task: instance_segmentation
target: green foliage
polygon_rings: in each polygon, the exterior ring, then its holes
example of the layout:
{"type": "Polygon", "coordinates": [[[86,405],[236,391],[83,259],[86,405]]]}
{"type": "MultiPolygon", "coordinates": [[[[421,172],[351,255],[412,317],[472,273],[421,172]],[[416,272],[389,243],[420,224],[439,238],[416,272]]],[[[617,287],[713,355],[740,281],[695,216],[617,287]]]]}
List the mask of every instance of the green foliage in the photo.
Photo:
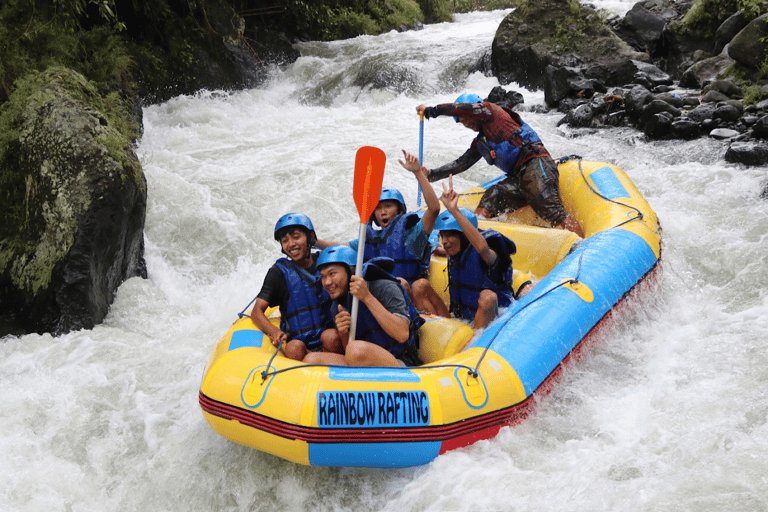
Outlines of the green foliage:
{"type": "Polygon", "coordinates": [[[439,22],[452,21],[453,17],[453,8],[450,0],[418,0],[418,4],[424,16],[423,21],[429,23],[435,23],[439,22]]]}
{"type": "Polygon", "coordinates": [[[737,7],[739,10],[744,12],[748,19],[753,19],[768,12],[768,0],[736,0],[737,7]]]}
{"type": "Polygon", "coordinates": [[[515,7],[520,3],[516,0],[454,0],[454,11],[458,13],[463,13],[475,11],[485,11],[512,8],[515,7]]]}
{"type": "Polygon", "coordinates": [[[751,86],[746,88],[743,99],[744,105],[753,105],[766,98],[767,96],[762,93],[759,86],[751,86]]]}

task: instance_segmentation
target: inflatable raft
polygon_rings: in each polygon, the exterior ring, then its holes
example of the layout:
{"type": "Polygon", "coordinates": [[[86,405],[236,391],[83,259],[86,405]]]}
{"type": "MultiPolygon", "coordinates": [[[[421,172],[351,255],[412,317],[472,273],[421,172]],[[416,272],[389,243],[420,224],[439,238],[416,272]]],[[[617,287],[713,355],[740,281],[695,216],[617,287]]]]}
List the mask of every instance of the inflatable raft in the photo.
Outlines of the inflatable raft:
{"type": "MultiPolygon", "coordinates": [[[[213,349],[205,369],[198,399],[204,416],[216,433],[235,442],[302,464],[328,466],[400,467],[426,464],[442,453],[495,436],[502,427],[520,422],[531,410],[534,395],[545,393],[566,362],[579,352],[634,288],[654,275],[660,260],[660,235],[656,215],[625,173],[614,165],[572,158],[560,163],[560,189],[566,209],[575,215],[586,233],[583,240],[571,232],[533,225],[537,219],[527,207],[505,221],[480,222],[480,228],[500,230],[517,244],[517,253],[512,257],[514,269],[527,272],[536,286],[511,306],[483,331],[477,333],[459,320],[432,318],[420,329],[420,355],[425,365],[413,368],[361,368],[307,365],[284,358],[245,315],[238,319],[213,349]]],[[[447,297],[447,277],[444,258],[433,258],[429,271],[432,284],[447,297]]],[[[474,209],[488,183],[462,194],[462,205],[474,209]]]]}

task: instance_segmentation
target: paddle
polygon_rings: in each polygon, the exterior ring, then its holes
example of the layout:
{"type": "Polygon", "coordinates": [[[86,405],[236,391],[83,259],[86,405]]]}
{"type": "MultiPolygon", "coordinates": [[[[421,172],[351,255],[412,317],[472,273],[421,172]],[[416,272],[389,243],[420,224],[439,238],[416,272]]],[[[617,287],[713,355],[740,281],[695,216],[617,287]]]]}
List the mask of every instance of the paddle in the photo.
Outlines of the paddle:
{"type": "MultiPolygon", "coordinates": [[[[420,119],[419,142],[419,166],[423,165],[423,148],[424,126],[424,113],[423,110],[420,114],[420,119]]],[[[418,184],[417,195],[417,206],[421,207],[421,189],[420,184],[418,184]]]]}
{"type": "MultiPolygon", "coordinates": [[[[358,149],[356,155],[353,194],[360,218],[359,240],[355,275],[361,278],[362,274],[363,261],[368,222],[380,199],[386,157],[383,151],[375,147],[365,146],[358,149]]],[[[359,302],[357,297],[353,297],[351,312],[351,322],[349,340],[354,340],[356,333],[356,324],[359,302]]]]}

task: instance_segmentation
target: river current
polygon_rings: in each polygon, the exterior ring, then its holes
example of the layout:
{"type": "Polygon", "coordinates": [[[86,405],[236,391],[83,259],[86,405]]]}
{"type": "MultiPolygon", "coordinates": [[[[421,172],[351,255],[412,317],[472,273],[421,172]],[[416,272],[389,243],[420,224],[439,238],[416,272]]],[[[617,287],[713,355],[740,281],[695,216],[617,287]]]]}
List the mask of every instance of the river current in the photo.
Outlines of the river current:
{"type": "MultiPolygon", "coordinates": [[[[658,214],[663,230],[662,269],[656,290],[630,302],[627,321],[603,335],[582,361],[568,369],[551,394],[539,400],[532,417],[493,438],[440,456],[427,466],[392,470],[303,467],[229,442],[210,430],[196,401],[203,368],[213,345],[258,291],[267,270],[280,253],[272,232],[277,217],[293,210],[310,215],[321,239],[355,239],[359,220],[351,195],[355,151],[364,144],[381,147],[388,158],[383,184],[400,188],[410,208],[416,208],[416,182],[397,162],[401,150],[419,151],[417,105],[448,102],[466,90],[484,96],[499,82],[480,73],[466,73],[488,49],[504,11],[458,15],[456,22],[429,26],[421,31],[298,45],[303,56],[261,88],[233,93],[210,91],[144,108],[145,132],[138,149],[150,190],[145,233],[148,279],[133,278],[122,285],[103,325],[61,336],[31,335],[0,339],[0,511],[444,511],[768,511],[768,201],[759,199],[768,171],[724,163],[725,142],[710,140],[649,142],[635,130],[578,131],[556,126],[562,114],[530,111],[543,103],[543,93],[506,85],[524,94],[523,118],[535,128],[554,157],[574,154],[623,167],[658,214]]],[[[450,161],[466,149],[474,134],[447,118],[425,121],[424,162],[430,168],[450,161]]],[[[481,162],[454,180],[460,190],[498,175],[481,162]]],[[[614,2],[604,6],[623,15],[632,3],[614,2]]]]}

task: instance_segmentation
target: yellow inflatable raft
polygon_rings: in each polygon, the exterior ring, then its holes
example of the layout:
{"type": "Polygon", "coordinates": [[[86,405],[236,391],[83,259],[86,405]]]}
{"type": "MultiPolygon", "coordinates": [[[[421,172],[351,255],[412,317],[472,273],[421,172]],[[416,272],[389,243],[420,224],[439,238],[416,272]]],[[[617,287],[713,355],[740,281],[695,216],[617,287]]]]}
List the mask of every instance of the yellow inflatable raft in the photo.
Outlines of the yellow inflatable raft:
{"type": "MultiPolygon", "coordinates": [[[[515,242],[518,252],[512,257],[514,269],[527,273],[535,284],[532,290],[504,311],[488,328],[478,334],[459,320],[430,318],[420,331],[420,355],[425,364],[416,368],[357,368],[307,365],[284,358],[246,316],[237,320],[215,346],[208,361],[198,395],[205,419],[217,433],[235,442],[306,465],[395,467],[425,464],[446,451],[495,436],[501,427],[516,423],[528,414],[533,395],[547,391],[552,378],[635,286],[654,273],[660,259],[660,239],[657,217],[626,174],[614,165],[572,158],[559,164],[561,195],[567,210],[575,215],[586,233],[584,241],[571,232],[545,227],[527,207],[505,221],[480,222],[480,228],[501,231],[515,242]]],[[[430,279],[447,301],[447,275],[443,258],[432,258],[430,279]]],[[[463,194],[462,205],[474,209],[488,183],[463,194]]]]}

